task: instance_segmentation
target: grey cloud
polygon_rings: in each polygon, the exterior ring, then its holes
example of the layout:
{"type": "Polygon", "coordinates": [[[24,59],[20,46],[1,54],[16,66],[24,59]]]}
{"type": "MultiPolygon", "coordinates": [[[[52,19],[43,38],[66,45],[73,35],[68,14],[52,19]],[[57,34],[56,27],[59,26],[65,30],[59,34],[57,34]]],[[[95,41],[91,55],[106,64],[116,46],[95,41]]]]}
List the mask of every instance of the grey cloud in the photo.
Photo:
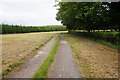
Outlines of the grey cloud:
{"type": "Polygon", "coordinates": [[[0,17],[3,23],[15,24],[30,25],[60,25],[61,23],[55,20],[57,19],[55,19],[57,11],[55,7],[52,7],[55,5],[55,1],[53,0],[18,0],[20,1],[16,0],[1,0],[0,3],[1,6],[0,7],[1,8],[0,11],[1,14],[0,15],[0,17]]]}

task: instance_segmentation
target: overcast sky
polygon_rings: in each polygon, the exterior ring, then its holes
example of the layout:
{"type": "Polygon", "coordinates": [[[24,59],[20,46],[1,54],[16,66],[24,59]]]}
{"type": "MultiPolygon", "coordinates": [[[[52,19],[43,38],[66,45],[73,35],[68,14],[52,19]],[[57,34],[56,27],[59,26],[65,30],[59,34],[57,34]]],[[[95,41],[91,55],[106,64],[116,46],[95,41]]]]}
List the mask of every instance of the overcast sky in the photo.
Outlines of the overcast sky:
{"type": "Polygon", "coordinates": [[[56,14],[58,11],[57,12],[56,7],[52,7],[55,5],[55,0],[0,0],[0,23],[14,24],[23,25],[42,25],[40,26],[45,25],[61,25],[61,22],[59,22],[55,19],[56,15],[56,14]]]}

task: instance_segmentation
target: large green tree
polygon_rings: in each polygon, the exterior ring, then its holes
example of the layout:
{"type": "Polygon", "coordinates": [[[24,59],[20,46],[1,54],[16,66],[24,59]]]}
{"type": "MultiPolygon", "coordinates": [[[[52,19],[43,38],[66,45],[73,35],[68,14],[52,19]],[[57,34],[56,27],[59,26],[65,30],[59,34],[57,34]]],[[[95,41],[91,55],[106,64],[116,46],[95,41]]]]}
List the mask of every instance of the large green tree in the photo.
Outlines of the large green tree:
{"type": "MultiPolygon", "coordinates": [[[[75,29],[73,30],[79,29],[83,29],[88,30],[89,33],[91,30],[95,30],[104,29],[102,30],[109,29],[118,29],[119,24],[118,24],[120,17],[119,19],[120,14],[119,13],[118,8],[114,10],[114,8],[115,4],[114,3],[110,3],[94,2],[95,3],[87,2],[72,2],[74,3],[68,2],[59,2],[59,4],[58,4],[60,8],[58,10],[60,11],[58,11],[56,19],[60,21],[65,25],[67,26],[67,29],[75,29]],[[112,22],[115,18],[117,18],[116,20],[112,22]],[[111,17],[111,14],[115,14],[113,15],[111,17]],[[113,27],[113,26],[117,26],[118,27],[113,27]]],[[[119,4],[120,3],[115,3],[117,4],[119,4]]],[[[118,5],[116,6],[119,7],[118,5]]]]}

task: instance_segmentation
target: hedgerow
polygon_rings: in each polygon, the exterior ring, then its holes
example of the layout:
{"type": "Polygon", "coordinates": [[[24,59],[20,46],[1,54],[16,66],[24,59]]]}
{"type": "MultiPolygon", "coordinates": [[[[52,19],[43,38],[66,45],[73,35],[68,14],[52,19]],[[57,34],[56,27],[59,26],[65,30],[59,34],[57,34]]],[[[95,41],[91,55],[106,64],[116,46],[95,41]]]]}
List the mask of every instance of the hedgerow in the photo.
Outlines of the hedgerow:
{"type": "Polygon", "coordinates": [[[66,29],[66,27],[64,26],[22,26],[14,25],[2,24],[0,27],[2,27],[2,34],[15,33],[23,33],[36,32],[43,32],[56,31],[65,31],[66,29]]]}

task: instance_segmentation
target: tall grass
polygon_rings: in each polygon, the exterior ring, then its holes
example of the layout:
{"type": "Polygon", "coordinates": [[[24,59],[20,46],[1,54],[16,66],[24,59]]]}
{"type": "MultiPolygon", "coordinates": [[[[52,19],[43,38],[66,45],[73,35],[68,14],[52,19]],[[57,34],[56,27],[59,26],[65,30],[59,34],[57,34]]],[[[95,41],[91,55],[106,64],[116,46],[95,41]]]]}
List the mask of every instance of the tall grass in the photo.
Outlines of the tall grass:
{"type": "Polygon", "coordinates": [[[42,79],[47,78],[47,72],[51,64],[54,60],[54,56],[58,48],[59,44],[59,38],[60,34],[59,33],[58,38],[55,44],[50,52],[48,56],[45,60],[41,65],[39,69],[37,71],[33,76],[33,78],[41,78],[42,79]]]}

